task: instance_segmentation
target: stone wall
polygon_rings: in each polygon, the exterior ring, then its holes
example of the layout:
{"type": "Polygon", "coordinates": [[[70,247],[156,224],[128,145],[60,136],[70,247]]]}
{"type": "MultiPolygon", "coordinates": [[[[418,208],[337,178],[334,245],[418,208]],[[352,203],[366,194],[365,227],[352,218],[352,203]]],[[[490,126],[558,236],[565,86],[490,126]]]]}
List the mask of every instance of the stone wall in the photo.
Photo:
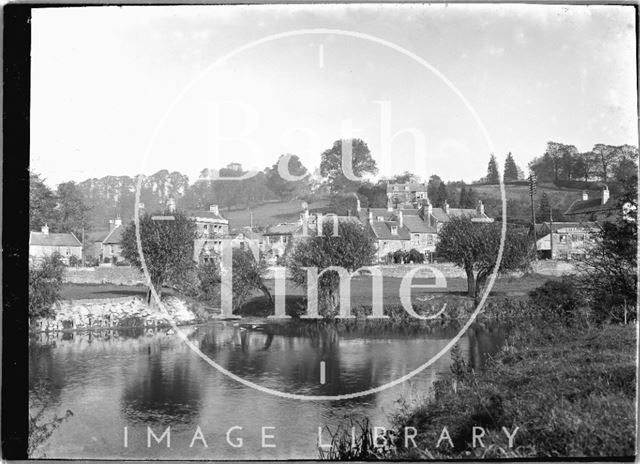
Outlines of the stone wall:
{"type": "Polygon", "coordinates": [[[143,274],[137,268],[126,266],[101,266],[97,267],[75,268],[72,267],[66,268],[64,279],[66,283],[83,284],[103,284],[126,285],[139,285],[145,282],[143,274]]]}
{"type": "Polygon", "coordinates": [[[98,329],[115,327],[138,326],[154,327],[159,325],[184,324],[197,321],[193,312],[189,310],[185,302],[175,297],[170,297],[163,301],[166,312],[161,309],[156,309],[149,306],[139,297],[125,297],[123,298],[72,300],[65,300],[58,302],[55,306],[55,317],[37,320],[36,328],[41,331],[56,331],[66,329],[98,329]]]}

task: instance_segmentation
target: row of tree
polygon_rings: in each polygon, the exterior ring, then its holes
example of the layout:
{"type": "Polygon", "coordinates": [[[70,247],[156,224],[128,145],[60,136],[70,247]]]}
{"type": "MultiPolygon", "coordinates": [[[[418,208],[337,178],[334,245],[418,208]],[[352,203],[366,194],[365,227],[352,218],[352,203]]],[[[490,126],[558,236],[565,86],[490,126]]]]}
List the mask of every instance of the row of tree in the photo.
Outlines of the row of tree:
{"type": "MultiPolygon", "coordinates": [[[[524,178],[524,173],[516,164],[511,152],[509,152],[506,157],[504,166],[503,177],[504,182],[519,180],[524,178]]],[[[481,179],[481,181],[489,183],[499,183],[500,179],[499,171],[496,159],[494,154],[491,154],[487,169],[487,174],[485,178],[481,179]]]]}

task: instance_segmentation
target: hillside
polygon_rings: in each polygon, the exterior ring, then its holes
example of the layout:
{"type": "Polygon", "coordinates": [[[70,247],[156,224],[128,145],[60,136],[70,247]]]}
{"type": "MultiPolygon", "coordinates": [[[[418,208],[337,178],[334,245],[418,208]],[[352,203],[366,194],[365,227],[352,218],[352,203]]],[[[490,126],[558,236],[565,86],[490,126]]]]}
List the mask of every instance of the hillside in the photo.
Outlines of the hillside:
{"type": "MultiPolygon", "coordinates": [[[[286,202],[268,202],[250,209],[230,210],[232,211],[223,210],[222,215],[229,220],[230,229],[235,229],[251,225],[251,215],[253,212],[253,226],[265,228],[264,227],[285,222],[293,222],[299,219],[302,208],[302,200],[294,200],[286,202]]],[[[309,203],[309,207],[310,211],[325,209],[329,204],[328,200],[323,199],[309,203]]]]}
{"type": "MultiPolygon", "coordinates": [[[[566,211],[571,204],[576,200],[581,199],[583,189],[559,187],[551,183],[538,184],[535,200],[536,204],[536,211],[543,192],[546,192],[552,206],[560,212],[566,211]]],[[[509,207],[508,215],[513,218],[529,218],[530,212],[530,204],[529,189],[527,185],[505,185],[505,192],[509,207]]],[[[473,190],[476,192],[478,198],[484,202],[486,213],[493,217],[499,216],[501,211],[501,197],[499,185],[472,185],[473,190]]],[[[600,188],[586,190],[591,198],[600,197],[602,192],[600,188]]]]}

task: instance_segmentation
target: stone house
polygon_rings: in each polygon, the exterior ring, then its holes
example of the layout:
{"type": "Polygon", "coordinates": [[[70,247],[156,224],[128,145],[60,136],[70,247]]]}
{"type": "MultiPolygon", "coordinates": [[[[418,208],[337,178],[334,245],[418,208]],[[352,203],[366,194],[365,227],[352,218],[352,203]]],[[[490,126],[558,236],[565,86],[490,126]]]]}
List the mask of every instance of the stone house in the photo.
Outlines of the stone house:
{"type": "Polygon", "coordinates": [[[47,225],[42,227],[40,232],[34,231],[30,231],[29,242],[29,260],[35,262],[42,260],[45,256],[50,256],[55,253],[59,254],[66,265],[70,264],[70,259],[72,256],[80,260],[82,259],[82,244],[73,233],[50,233],[47,225]]]}
{"type": "Polygon", "coordinates": [[[394,207],[416,207],[422,203],[422,201],[428,199],[427,190],[427,183],[387,183],[386,193],[388,199],[388,203],[394,207]]]}
{"type": "Polygon", "coordinates": [[[621,212],[618,207],[618,202],[616,198],[611,197],[607,186],[604,184],[600,197],[590,198],[587,191],[583,191],[581,199],[574,201],[564,214],[565,216],[578,221],[615,221],[618,216],[621,212]]]}
{"type": "Polygon", "coordinates": [[[593,243],[590,235],[599,229],[597,222],[553,222],[552,224],[548,222],[536,225],[537,249],[540,257],[553,259],[568,260],[574,259],[584,255],[589,246],[593,243]]]}
{"type": "Polygon", "coordinates": [[[122,237],[124,229],[120,218],[109,221],[109,233],[103,240],[101,243],[101,256],[100,263],[110,263],[114,264],[125,260],[122,254],[122,237]]]}
{"type": "Polygon", "coordinates": [[[194,241],[194,261],[201,263],[205,263],[214,258],[214,254],[220,254],[222,250],[222,239],[229,238],[229,221],[222,216],[217,205],[210,205],[209,211],[188,211],[185,215],[196,222],[196,237],[194,241]]]}

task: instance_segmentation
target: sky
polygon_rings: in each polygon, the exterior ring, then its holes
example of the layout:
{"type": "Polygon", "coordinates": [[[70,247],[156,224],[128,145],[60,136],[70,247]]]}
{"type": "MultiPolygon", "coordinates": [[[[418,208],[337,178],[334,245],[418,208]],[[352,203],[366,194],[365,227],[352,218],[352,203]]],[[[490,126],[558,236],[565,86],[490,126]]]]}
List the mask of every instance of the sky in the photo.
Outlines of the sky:
{"type": "Polygon", "coordinates": [[[181,171],[194,181],[203,168],[220,168],[233,161],[258,170],[275,163],[281,154],[296,154],[311,171],[319,166],[321,153],[342,137],[357,137],[366,141],[379,168],[379,177],[410,171],[425,179],[434,173],[445,179],[472,181],[485,175],[489,154],[494,151],[501,166],[508,151],[525,171],[529,160],[543,153],[548,140],[576,145],[579,151],[588,151],[595,143],[638,145],[634,8],[627,6],[481,5],[430,4],[378,5],[294,5],[35,8],[32,21],[31,165],[52,186],[64,181],[116,175],[151,174],[161,169],[181,171]]]}

